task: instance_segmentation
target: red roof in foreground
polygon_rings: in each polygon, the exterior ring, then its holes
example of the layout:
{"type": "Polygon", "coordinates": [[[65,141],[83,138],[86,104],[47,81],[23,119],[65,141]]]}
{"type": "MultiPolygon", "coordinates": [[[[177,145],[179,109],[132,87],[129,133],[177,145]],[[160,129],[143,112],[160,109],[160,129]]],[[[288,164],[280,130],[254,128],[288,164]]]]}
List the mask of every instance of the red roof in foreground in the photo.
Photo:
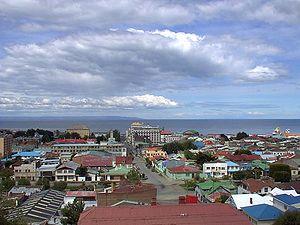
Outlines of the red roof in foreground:
{"type": "Polygon", "coordinates": [[[103,156],[87,155],[83,155],[81,156],[77,156],[73,158],[73,161],[79,164],[84,167],[112,167],[113,163],[113,158],[109,156],[103,156]]]}
{"type": "Polygon", "coordinates": [[[116,165],[122,164],[123,166],[123,164],[127,165],[131,165],[133,162],[133,157],[131,156],[116,156],[116,165]]]}
{"type": "Polygon", "coordinates": [[[199,172],[199,169],[196,167],[183,165],[183,166],[174,167],[169,169],[170,172],[173,173],[195,173],[199,172]]]}
{"type": "Polygon", "coordinates": [[[236,162],[243,161],[249,161],[258,160],[262,158],[258,155],[249,155],[243,154],[241,155],[228,155],[225,157],[232,161],[236,162]]]}
{"type": "Polygon", "coordinates": [[[94,191],[67,191],[66,194],[67,197],[96,197],[96,192],[94,191]]]}
{"type": "Polygon", "coordinates": [[[82,213],[78,222],[78,225],[150,225],[181,225],[185,224],[190,225],[251,225],[251,223],[246,216],[236,209],[227,204],[218,204],[201,204],[163,205],[149,206],[115,207],[94,207],[87,210],[82,213]]]}

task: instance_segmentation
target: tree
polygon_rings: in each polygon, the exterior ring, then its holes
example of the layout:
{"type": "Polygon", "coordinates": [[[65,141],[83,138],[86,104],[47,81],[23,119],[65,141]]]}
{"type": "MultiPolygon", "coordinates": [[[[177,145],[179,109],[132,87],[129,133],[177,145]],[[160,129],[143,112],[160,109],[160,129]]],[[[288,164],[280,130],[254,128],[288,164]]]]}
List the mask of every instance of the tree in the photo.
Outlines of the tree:
{"type": "Polygon", "coordinates": [[[0,178],[8,178],[12,176],[13,174],[13,170],[8,168],[4,168],[0,170],[0,178]]]}
{"type": "Polygon", "coordinates": [[[251,170],[244,170],[242,171],[238,171],[234,173],[233,174],[233,179],[236,180],[242,180],[251,178],[255,178],[255,175],[253,171],[251,170]]]}
{"type": "Polygon", "coordinates": [[[77,132],[73,132],[70,134],[70,138],[73,139],[80,139],[81,138],[80,134],[76,133],[77,132]]]}
{"type": "Polygon", "coordinates": [[[18,185],[21,186],[30,186],[30,180],[26,178],[20,178],[18,181],[18,185]]]}
{"type": "Polygon", "coordinates": [[[127,175],[127,180],[128,178],[129,182],[134,183],[136,183],[140,181],[140,175],[138,171],[133,169],[129,171],[127,175]]]}
{"type": "Polygon", "coordinates": [[[202,167],[203,163],[209,162],[215,160],[216,158],[210,155],[200,152],[198,152],[195,156],[195,158],[194,159],[199,166],[202,167]]]}
{"type": "Polygon", "coordinates": [[[54,182],[53,187],[54,190],[63,191],[66,189],[67,185],[68,184],[64,181],[56,181],[58,182],[54,182]]]}
{"type": "Polygon", "coordinates": [[[40,140],[44,143],[46,143],[51,142],[51,138],[48,134],[44,134],[42,137],[42,140],[40,140]]]}
{"type": "Polygon", "coordinates": [[[244,132],[239,132],[238,134],[237,132],[236,139],[237,140],[241,140],[250,136],[246,133],[244,132]]]}
{"type": "Polygon", "coordinates": [[[121,141],[121,137],[120,132],[116,129],[114,130],[113,131],[113,136],[117,142],[120,142],[121,141]]]}
{"type": "Polygon", "coordinates": [[[291,170],[289,166],[284,164],[271,164],[270,166],[269,173],[272,178],[274,178],[275,182],[289,182],[291,179],[291,170]]]}
{"type": "Polygon", "coordinates": [[[49,179],[45,178],[41,178],[43,179],[39,179],[36,184],[39,185],[43,186],[43,190],[48,190],[50,187],[50,183],[49,179]]]}
{"type": "Polygon", "coordinates": [[[77,168],[75,172],[77,174],[82,177],[85,177],[87,174],[87,169],[88,168],[84,167],[81,166],[77,168]]]}
{"type": "Polygon", "coordinates": [[[107,139],[104,135],[100,135],[102,136],[98,136],[96,139],[96,141],[99,145],[101,141],[107,141],[107,139]]]}
{"type": "Polygon", "coordinates": [[[187,160],[191,160],[195,158],[195,154],[194,154],[190,151],[189,150],[185,150],[184,153],[184,155],[187,160]]]}
{"type": "Polygon", "coordinates": [[[225,134],[221,134],[220,137],[222,141],[229,141],[229,139],[225,134]]]}
{"type": "Polygon", "coordinates": [[[299,225],[300,223],[300,212],[298,211],[288,211],[286,212],[273,223],[273,225],[299,225]]]}
{"type": "Polygon", "coordinates": [[[95,139],[96,137],[94,133],[91,133],[89,137],[91,139],[95,139]]]}
{"type": "Polygon", "coordinates": [[[1,187],[0,189],[5,191],[9,191],[14,185],[15,187],[15,181],[10,178],[4,178],[1,183],[1,187]]]}
{"type": "Polygon", "coordinates": [[[236,150],[234,153],[234,155],[240,155],[244,154],[248,155],[252,155],[251,151],[250,150],[246,150],[240,149],[241,150],[236,150]]]}
{"type": "Polygon", "coordinates": [[[64,225],[76,225],[79,219],[80,215],[84,208],[84,203],[81,201],[77,201],[76,199],[72,202],[74,203],[69,203],[61,210],[63,217],[61,220],[61,223],[64,225]]]}
{"type": "Polygon", "coordinates": [[[188,140],[184,140],[186,141],[178,142],[174,142],[168,143],[163,145],[163,150],[169,154],[175,153],[176,154],[179,152],[177,151],[182,151],[194,149],[197,149],[197,146],[192,143],[192,141],[188,140]]]}

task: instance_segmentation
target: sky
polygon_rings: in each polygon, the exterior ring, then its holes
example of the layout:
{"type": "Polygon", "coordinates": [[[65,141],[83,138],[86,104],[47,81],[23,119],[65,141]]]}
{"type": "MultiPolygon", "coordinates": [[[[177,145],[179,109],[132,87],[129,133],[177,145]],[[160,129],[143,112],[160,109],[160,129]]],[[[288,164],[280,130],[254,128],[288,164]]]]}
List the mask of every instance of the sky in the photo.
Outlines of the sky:
{"type": "Polygon", "coordinates": [[[72,1],[54,0],[0,0],[0,116],[124,116],[145,118],[190,119],[293,118],[300,118],[300,0],[225,0],[221,1],[179,0],[76,0],[72,1]]]}

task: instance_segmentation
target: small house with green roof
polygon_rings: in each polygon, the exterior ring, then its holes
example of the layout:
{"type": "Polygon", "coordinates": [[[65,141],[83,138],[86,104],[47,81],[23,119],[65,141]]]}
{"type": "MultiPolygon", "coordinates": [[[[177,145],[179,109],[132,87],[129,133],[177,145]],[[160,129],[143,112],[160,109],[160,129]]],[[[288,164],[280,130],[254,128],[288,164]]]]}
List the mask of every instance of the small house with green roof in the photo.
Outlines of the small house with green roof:
{"type": "Polygon", "coordinates": [[[121,165],[109,170],[104,172],[100,172],[100,181],[111,181],[118,182],[125,178],[126,178],[126,176],[131,169],[125,166],[121,165]]]}
{"type": "Polygon", "coordinates": [[[261,171],[261,175],[263,176],[267,176],[269,173],[269,163],[267,161],[263,160],[255,160],[251,162],[252,169],[259,169],[261,171]]]}
{"type": "Polygon", "coordinates": [[[198,196],[198,201],[208,203],[212,203],[218,201],[216,200],[220,198],[223,196],[231,196],[231,194],[236,194],[237,192],[237,188],[235,184],[232,181],[228,180],[221,180],[217,181],[211,180],[206,180],[208,181],[198,183],[196,186],[195,191],[197,198],[198,196]]]}

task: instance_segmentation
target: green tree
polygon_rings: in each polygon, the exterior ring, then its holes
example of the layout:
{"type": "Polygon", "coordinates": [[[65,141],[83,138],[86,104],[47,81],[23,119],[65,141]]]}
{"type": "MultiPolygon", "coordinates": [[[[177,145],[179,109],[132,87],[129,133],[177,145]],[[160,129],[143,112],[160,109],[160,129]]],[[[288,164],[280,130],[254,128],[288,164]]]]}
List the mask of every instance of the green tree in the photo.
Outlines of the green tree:
{"type": "Polygon", "coordinates": [[[4,191],[8,191],[15,185],[15,181],[10,178],[4,178],[1,182],[1,186],[0,186],[1,188],[0,189],[4,191]]]}
{"type": "Polygon", "coordinates": [[[84,167],[81,166],[77,168],[75,172],[77,174],[82,177],[86,176],[87,174],[87,169],[88,168],[84,167]]]}
{"type": "Polygon", "coordinates": [[[42,186],[43,186],[43,190],[48,190],[50,187],[50,183],[49,179],[45,178],[41,178],[43,179],[39,179],[36,184],[42,186]]]}
{"type": "Polygon", "coordinates": [[[121,136],[119,130],[115,129],[114,131],[113,129],[113,136],[117,142],[120,142],[121,140],[121,136]]]}
{"type": "Polygon", "coordinates": [[[76,225],[79,219],[80,215],[84,208],[84,203],[81,201],[77,201],[76,199],[72,202],[74,203],[69,203],[61,210],[63,217],[61,220],[62,224],[65,225],[76,225]]]}
{"type": "Polygon", "coordinates": [[[63,191],[66,189],[67,185],[68,184],[64,181],[56,181],[58,182],[54,182],[53,187],[54,190],[63,191]]]}
{"type": "Polygon", "coordinates": [[[30,180],[26,178],[20,178],[17,183],[18,183],[19,186],[30,186],[30,180]]]}
{"type": "Polygon", "coordinates": [[[245,150],[239,149],[241,150],[236,150],[234,153],[234,155],[242,155],[243,154],[252,155],[251,151],[249,150],[245,150]]]}
{"type": "Polygon", "coordinates": [[[300,212],[298,211],[294,211],[290,212],[288,211],[286,212],[273,223],[273,225],[299,225],[300,223],[300,212]]]}
{"type": "Polygon", "coordinates": [[[291,179],[291,170],[289,166],[284,164],[271,164],[270,167],[269,171],[269,175],[273,178],[274,178],[275,182],[289,182],[291,179]]]}
{"type": "Polygon", "coordinates": [[[195,154],[188,150],[185,150],[184,153],[185,158],[189,160],[191,160],[195,158],[195,154]]]}
{"type": "Polygon", "coordinates": [[[237,140],[241,140],[250,136],[246,133],[244,132],[239,132],[238,134],[237,132],[236,139],[237,140]]]}
{"type": "Polygon", "coordinates": [[[133,169],[129,171],[127,175],[127,179],[130,181],[128,182],[135,183],[139,182],[141,177],[138,171],[133,169]]]}
{"type": "Polygon", "coordinates": [[[234,173],[233,174],[233,179],[236,180],[240,180],[252,178],[255,178],[255,175],[252,170],[244,170],[242,171],[238,171],[234,173]]]}
{"type": "Polygon", "coordinates": [[[8,178],[12,176],[13,174],[13,170],[9,168],[4,168],[0,170],[0,178],[8,178]]]}
{"type": "Polygon", "coordinates": [[[203,163],[209,162],[215,160],[216,160],[216,158],[210,155],[200,152],[198,152],[195,156],[194,160],[196,160],[196,162],[201,168],[203,165],[203,163]]]}

